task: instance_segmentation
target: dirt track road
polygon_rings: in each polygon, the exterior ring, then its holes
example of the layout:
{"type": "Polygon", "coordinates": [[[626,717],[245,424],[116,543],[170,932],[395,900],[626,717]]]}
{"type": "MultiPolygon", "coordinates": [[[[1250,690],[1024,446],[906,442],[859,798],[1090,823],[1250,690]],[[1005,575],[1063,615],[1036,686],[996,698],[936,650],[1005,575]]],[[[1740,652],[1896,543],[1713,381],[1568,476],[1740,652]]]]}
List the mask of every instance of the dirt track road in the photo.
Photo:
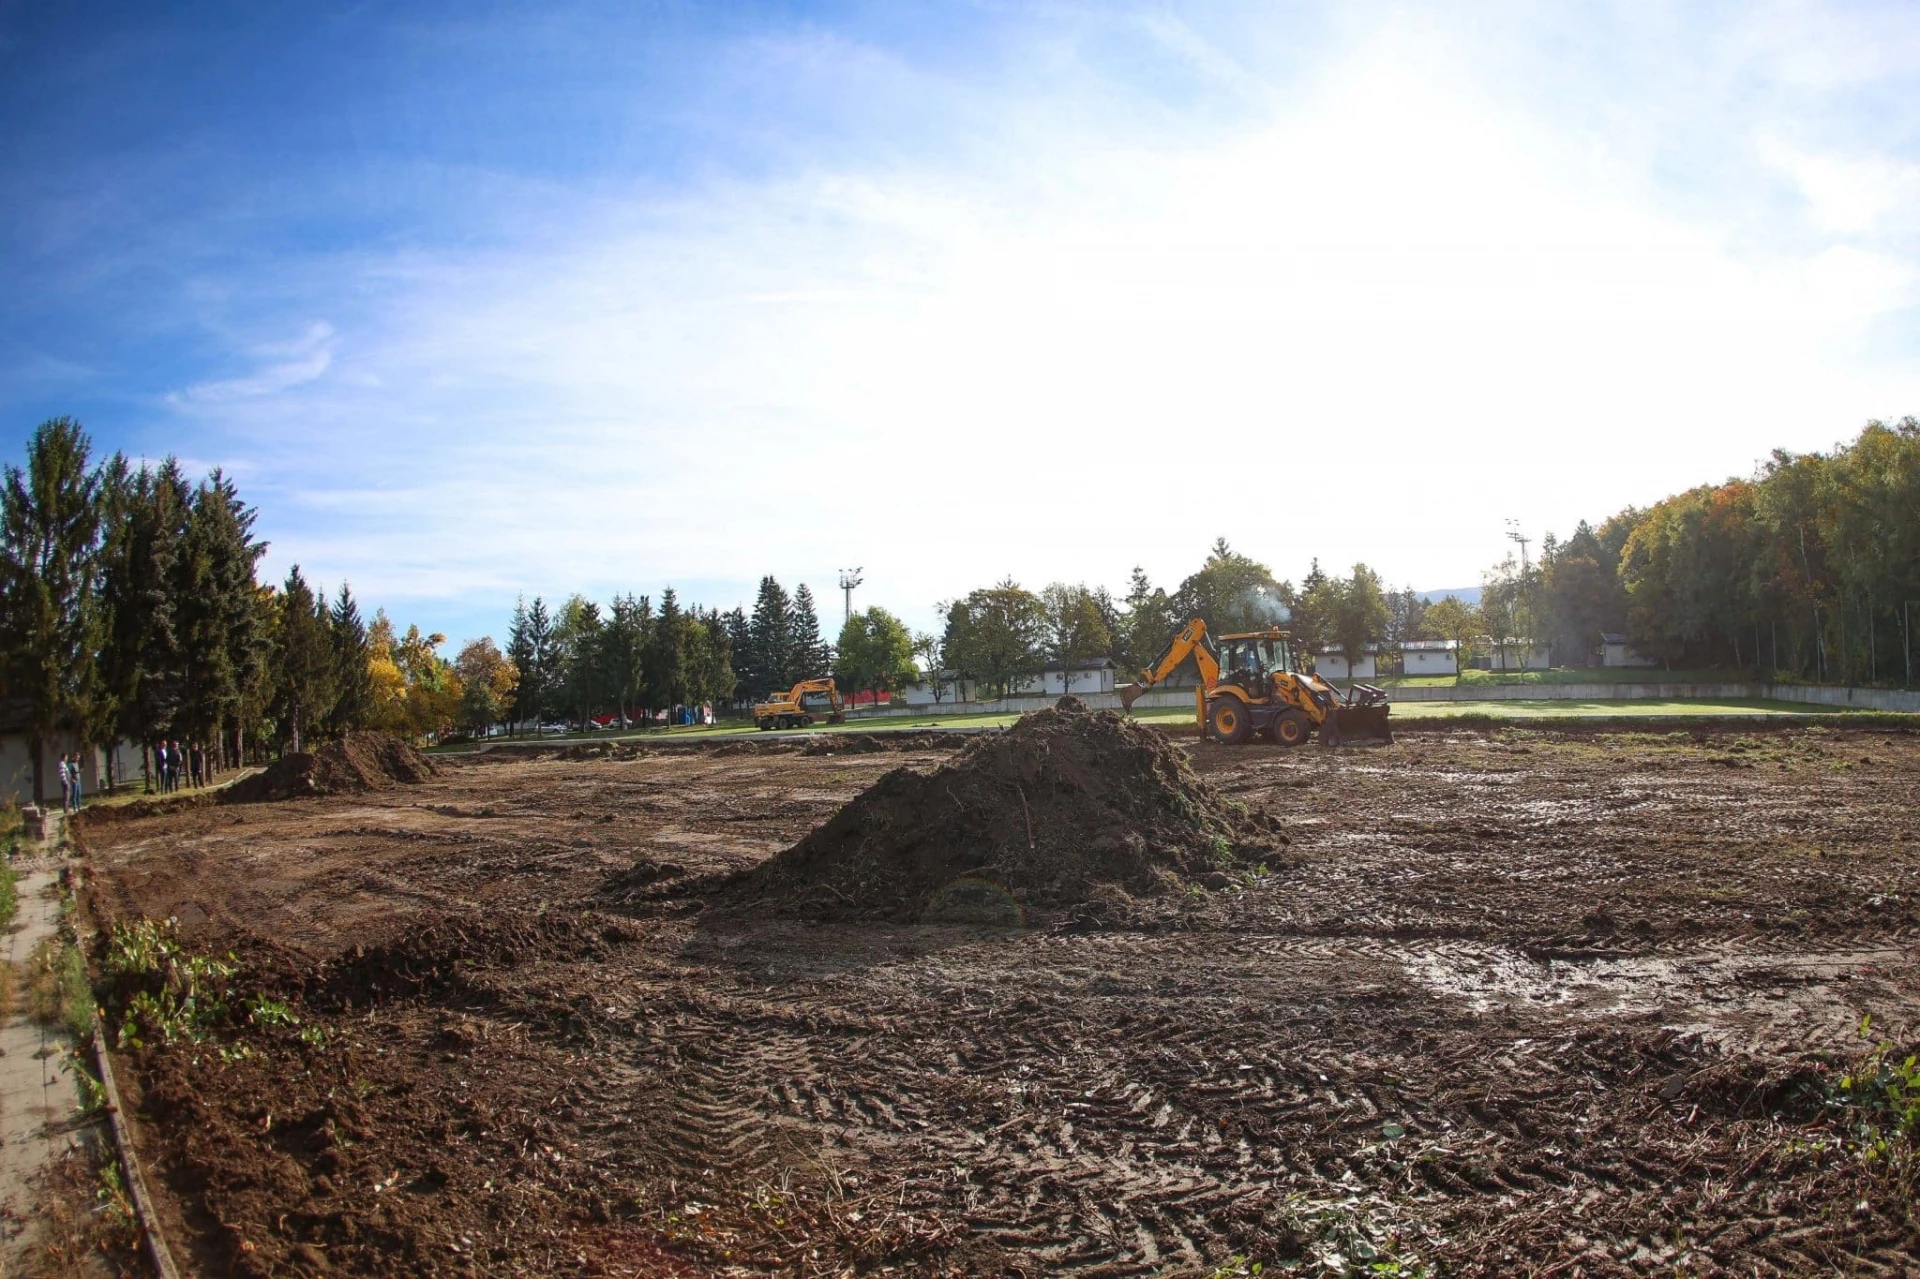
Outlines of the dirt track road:
{"type": "Polygon", "coordinates": [[[189,940],[238,951],[276,989],[293,989],[312,1042],[263,1033],[237,1062],[188,1044],[138,1054],[149,1150],[205,1272],[688,1274],[727,1273],[1200,1274],[1237,1256],[1329,1274],[1391,1258],[1456,1274],[1906,1274],[1920,1266],[1910,1195],[1836,1145],[1815,1054],[1858,1055],[1860,1017],[1910,1042],[1920,1013],[1920,738],[1884,733],[1793,730],[1736,735],[1466,733],[1359,751],[1193,748],[1197,769],[1292,832],[1287,859],[1244,883],[1171,901],[1155,929],[1076,931],[783,921],[712,905],[702,887],[791,843],[891,766],[934,766],[942,754],[670,753],[623,761],[474,759],[425,784],[356,797],[203,809],[90,831],[102,917],[176,916],[189,940]]]}

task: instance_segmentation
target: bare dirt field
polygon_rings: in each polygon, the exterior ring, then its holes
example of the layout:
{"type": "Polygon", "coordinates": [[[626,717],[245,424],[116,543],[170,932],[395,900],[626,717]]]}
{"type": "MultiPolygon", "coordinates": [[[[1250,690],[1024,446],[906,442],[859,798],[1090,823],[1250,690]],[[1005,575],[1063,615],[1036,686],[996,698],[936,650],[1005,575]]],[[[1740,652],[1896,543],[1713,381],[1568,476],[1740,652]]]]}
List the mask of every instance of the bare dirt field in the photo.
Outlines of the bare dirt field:
{"type": "Polygon", "coordinates": [[[725,878],[793,845],[893,767],[935,768],[951,750],[802,753],[753,743],[616,758],[493,755],[445,763],[432,781],[349,796],[199,808],[86,829],[98,922],[174,917],[187,948],[233,954],[234,974],[204,973],[194,997],[221,1010],[199,1032],[124,1045],[121,1057],[175,1248],[202,1273],[705,1275],[892,1273],[971,1275],[1284,1273],[1890,1275],[1920,1271],[1908,1144],[1865,1158],[1878,1117],[1834,1067],[1865,1052],[1859,1021],[1905,1045],[1920,1026],[1920,737],[1893,732],[1789,729],[1736,733],[1429,732],[1377,749],[1185,746],[1202,777],[1291,837],[1267,862],[1160,895],[1122,923],[1057,912],[970,925],[770,911],[721,891],[725,878]]]}

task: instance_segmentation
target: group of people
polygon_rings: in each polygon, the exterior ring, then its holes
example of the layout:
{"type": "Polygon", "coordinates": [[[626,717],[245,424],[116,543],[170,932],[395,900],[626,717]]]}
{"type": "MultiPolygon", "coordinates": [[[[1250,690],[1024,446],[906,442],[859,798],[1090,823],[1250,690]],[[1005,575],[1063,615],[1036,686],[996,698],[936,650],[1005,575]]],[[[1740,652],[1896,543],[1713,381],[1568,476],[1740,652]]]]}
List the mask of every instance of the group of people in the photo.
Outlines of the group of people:
{"type": "Polygon", "coordinates": [[[167,740],[159,743],[154,749],[160,790],[163,794],[177,791],[183,783],[197,788],[206,785],[209,779],[209,767],[206,749],[198,744],[182,745],[179,741],[167,740]]]}
{"type": "Polygon", "coordinates": [[[83,781],[83,767],[80,756],[76,753],[61,756],[58,765],[58,772],[62,793],[63,810],[69,814],[78,812],[82,804],[83,781]]]}

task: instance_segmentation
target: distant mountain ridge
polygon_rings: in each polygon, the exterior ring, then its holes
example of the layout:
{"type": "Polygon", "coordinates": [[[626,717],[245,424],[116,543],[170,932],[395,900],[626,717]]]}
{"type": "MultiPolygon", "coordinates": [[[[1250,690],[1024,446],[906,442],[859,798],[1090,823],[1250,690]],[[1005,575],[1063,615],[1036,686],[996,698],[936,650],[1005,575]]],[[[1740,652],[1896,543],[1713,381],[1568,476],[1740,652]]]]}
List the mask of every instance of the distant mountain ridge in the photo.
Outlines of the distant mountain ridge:
{"type": "Polygon", "coordinates": [[[1416,591],[1418,596],[1428,603],[1434,603],[1450,595],[1457,597],[1463,604],[1476,605],[1480,602],[1483,587],[1475,586],[1416,591]]]}

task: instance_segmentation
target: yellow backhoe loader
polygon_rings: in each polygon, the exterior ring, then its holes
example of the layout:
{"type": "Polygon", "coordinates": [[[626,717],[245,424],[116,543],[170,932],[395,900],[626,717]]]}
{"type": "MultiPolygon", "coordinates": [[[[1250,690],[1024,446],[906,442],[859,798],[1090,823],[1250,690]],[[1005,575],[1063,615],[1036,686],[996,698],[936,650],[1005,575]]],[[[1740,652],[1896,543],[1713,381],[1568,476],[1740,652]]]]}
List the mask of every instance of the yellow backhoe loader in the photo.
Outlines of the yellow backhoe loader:
{"type": "Polygon", "coordinates": [[[830,710],[828,723],[845,723],[844,711],[833,678],[800,680],[787,692],[773,695],[768,702],[754,704],[753,713],[757,727],[762,730],[808,726],[814,723],[814,716],[805,708],[803,700],[808,695],[825,694],[830,710]]]}
{"type": "Polygon", "coordinates": [[[1127,708],[1145,691],[1170,677],[1189,655],[1194,659],[1202,682],[1196,692],[1196,712],[1202,732],[1230,745],[1246,742],[1258,734],[1287,747],[1298,746],[1317,728],[1323,744],[1392,741],[1387,692],[1371,684],[1353,683],[1345,695],[1320,676],[1303,671],[1297,663],[1291,633],[1278,629],[1222,635],[1217,648],[1203,619],[1194,618],[1175,636],[1158,659],[1135,682],[1118,689],[1127,708]]]}

